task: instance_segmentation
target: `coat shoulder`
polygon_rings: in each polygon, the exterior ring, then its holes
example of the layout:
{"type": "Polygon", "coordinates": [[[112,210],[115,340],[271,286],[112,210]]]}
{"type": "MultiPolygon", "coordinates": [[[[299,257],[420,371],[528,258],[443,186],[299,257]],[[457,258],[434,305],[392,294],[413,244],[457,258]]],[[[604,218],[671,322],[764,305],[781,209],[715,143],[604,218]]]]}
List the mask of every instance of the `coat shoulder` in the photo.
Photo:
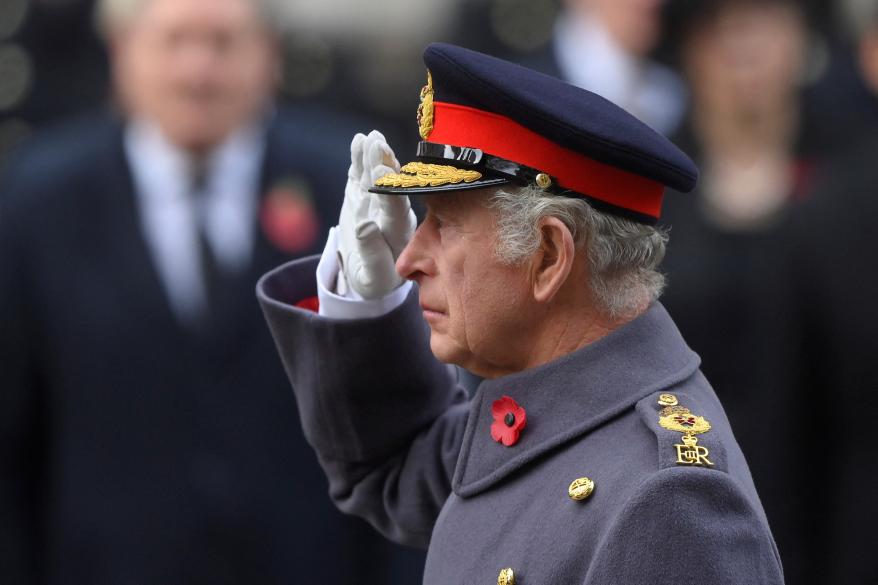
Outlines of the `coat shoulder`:
{"type": "Polygon", "coordinates": [[[676,386],[649,394],[636,403],[633,420],[644,429],[643,437],[657,447],[657,453],[647,448],[639,456],[645,459],[656,455],[655,468],[642,461],[641,471],[628,488],[620,491],[585,583],[656,583],[673,582],[682,584],[759,583],[783,585],[783,572],[778,552],[745,462],[721,405],[705,378],[698,371],[693,377],[676,386]]]}
{"type": "Polygon", "coordinates": [[[121,125],[111,114],[103,112],[94,112],[83,115],[48,128],[38,133],[13,150],[0,171],[0,201],[6,211],[22,207],[41,216],[52,212],[57,206],[63,208],[82,204],[81,186],[88,181],[94,182],[108,166],[122,159],[121,142],[121,125]]]}

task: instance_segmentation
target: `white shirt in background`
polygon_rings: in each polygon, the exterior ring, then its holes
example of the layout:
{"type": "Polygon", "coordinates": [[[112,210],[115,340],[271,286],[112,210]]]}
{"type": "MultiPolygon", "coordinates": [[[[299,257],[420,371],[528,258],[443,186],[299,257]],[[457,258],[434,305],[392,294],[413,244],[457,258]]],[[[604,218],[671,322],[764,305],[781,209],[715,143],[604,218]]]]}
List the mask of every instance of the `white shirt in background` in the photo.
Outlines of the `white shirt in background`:
{"type": "MultiPolygon", "coordinates": [[[[167,141],[156,125],[144,120],[134,120],[127,127],[124,142],[125,151],[132,173],[143,235],[173,311],[182,322],[189,322],[196,318],[205,304],[206,297],[198,249],[198,217],[195,202],[190,193],[193,162],[189,155],[167,141]]],[[[243,270],[249,263],[253,248],[258,204],[258,192],[265,149],[263,131],[255,125],[236,132],[210,154],[205,162],[208,175],[205,183],[204,212],[205,235],[218,264],[225,272],[234,273],[243,270]]]]}

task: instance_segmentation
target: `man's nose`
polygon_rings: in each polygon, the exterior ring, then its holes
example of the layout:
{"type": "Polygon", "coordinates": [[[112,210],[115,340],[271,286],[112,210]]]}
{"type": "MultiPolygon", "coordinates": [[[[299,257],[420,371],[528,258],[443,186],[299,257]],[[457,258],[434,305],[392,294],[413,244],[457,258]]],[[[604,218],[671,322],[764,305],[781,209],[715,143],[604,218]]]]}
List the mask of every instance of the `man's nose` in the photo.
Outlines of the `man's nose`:
{"type": "Polygon", "coordinates": [[[421,276],[431,273],[430,267],[432,263],[426,253],[424,238],[423,223],[416,231],[398,258],[395,265],[396,270],[400,277],[404,279],[417,281],[421,276]]]}

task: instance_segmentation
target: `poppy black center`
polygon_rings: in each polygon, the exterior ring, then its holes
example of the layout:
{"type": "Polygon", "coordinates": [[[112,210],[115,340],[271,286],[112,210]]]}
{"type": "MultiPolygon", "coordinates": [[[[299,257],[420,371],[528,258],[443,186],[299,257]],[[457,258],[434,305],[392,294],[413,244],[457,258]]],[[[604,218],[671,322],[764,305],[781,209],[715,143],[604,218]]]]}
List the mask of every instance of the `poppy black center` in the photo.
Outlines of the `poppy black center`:
{"type": "Polygon", "coordinates": [[[510,412],[506,414],[504,418],[504,422],[507,426],[512,427],[515,423],[515,417],[513,413],[510,412]]]}

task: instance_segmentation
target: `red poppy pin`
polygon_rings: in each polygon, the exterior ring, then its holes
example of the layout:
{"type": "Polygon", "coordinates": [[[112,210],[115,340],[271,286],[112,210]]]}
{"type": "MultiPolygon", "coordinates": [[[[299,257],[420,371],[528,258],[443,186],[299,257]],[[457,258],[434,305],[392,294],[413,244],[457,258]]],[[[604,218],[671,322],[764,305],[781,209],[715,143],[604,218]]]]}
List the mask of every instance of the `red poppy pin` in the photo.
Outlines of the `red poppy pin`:
{"type": "Polygon", "coordinates": [[[277,184],[264,198],[260,216],[262,227],[266,236],[278,249],[291,254],[302,253],[311,249],[318,240],[320,228],[319,221],[306,185],[302,182],[290,179],[277,184]]]}
{"type": "Polygon", "coordinates": [[[503,396],[499,399],[494,401],[492,405],[492,413],[494,420],[491,426],[491,435],[494,440],[508,447],[512,446],[518,442],[521,431],[526,427],[526,412],[524,408],[520,406],[510,396],[503,396]]]}

